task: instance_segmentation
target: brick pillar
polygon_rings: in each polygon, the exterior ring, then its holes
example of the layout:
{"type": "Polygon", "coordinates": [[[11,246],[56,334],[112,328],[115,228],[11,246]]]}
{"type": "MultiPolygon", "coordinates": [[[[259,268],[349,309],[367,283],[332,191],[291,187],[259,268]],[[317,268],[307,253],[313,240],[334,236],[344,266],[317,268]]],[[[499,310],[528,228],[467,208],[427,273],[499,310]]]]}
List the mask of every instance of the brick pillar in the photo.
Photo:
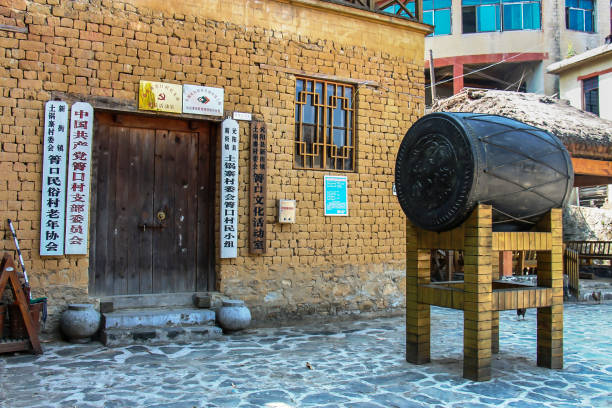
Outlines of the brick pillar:
{"type": "Polygon", "coordinates": [[[491,322],[491,350],[493,354],[499,353],[499,311],[494,311],[490,313],[492,317],[491,322]]]}
{"type": "Polygon", "coordinates": [[[455,94],[459,93],[464,86],[464,76],[463,78],[464,69],[463,64],[459,63],[454,63],[453,66],[453,94],[455,94]]]}
{"type": "Polygon", "coordinates": [[[430,305],[418,303],[418,284],[426,284],[430,282],[430,250],[418,250],[418,237],[416,228],[407,220],[406,229],[406,263],[406,360],[411,363],[416,364],[423,364],[430,361],[430,305]]]}
{"type": "Polygon", "coordinates": [[[513,272],[512,265],[512,251],[499,251],[499,259],[500,267],[499,265],[500,275],[499,273],[500,278],[504,276],[512,276],[513,272]]]}
{"type": "Polygon", "coordinates": [[[560,209],[552,209],[539,224],[541,228],[551,232],[552,238],[552,251],[537,252],[537,274],[538,286],[552,287],[552,307],[537,308],[537,366],[559,369],[563,368],[563,261],[562,238],[562,222],[560,209]]]}
{"type": "Polygon", "coordinates": [[[463,374],[464,378],[479,381],[485,381],[491,379],[492,331],[492,270],[491,265],[492,243],[492,211],[490,205],[478,205],[465,224],[464,282],[464,353],[463,374]]]}

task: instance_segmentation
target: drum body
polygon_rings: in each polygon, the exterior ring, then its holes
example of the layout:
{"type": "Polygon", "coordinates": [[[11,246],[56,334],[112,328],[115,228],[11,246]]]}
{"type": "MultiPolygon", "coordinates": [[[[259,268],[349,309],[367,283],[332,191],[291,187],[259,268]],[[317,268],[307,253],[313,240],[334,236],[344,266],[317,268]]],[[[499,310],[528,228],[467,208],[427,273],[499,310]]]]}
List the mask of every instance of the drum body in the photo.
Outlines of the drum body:
{"type": "Polygon", "coordinates": [[[408,131],[402,142],[397,156],[395,174],[397,197],[404,212],[411,222],[417,226],[431,231],[445,231],[460,225],[469,215],[478,203],[491,204],[493,209],[493,227],[495,231],[514,231],[529,230],[549,209],[562,207],[569,197],[573,184],[573,170],[570,157],[562,142],[555,136],[545,131],[502,116],[470,113],[451,113],[441,112],[427,115],[417,121],[408,131]]]}

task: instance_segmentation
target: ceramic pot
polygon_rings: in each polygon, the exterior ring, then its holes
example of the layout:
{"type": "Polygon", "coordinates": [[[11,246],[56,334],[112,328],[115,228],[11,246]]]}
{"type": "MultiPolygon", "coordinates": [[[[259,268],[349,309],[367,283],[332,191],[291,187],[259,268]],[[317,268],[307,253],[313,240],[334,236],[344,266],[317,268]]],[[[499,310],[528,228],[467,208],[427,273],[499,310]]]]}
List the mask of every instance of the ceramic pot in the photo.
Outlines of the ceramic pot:
{"type": "Polygon", "coordinates": [[[67,310],[63,312],[60,321],[60,329],[67,340],[74,343],[86,343],[90,341],[91,336],[97,332],[100,324],[100,313],[95,310],[92,304],[69,304],[67,310]]]}
{"type": "Polygon", "coordinates": [[[251,314],[248,308],[245,306],[243,301],[239,300],[224,300],[222,303],[222,307],[218,309],[216,315],[217,321],[225,332],[230,332],[244,329],[249,326],[251,319],[251,314]]]}

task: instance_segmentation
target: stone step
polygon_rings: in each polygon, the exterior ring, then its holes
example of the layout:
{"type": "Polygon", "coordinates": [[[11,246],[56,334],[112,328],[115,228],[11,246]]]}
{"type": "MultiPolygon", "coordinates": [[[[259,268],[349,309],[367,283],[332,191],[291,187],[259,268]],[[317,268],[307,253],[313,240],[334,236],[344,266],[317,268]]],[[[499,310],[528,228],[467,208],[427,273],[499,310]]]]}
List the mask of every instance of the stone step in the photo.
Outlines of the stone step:
{"type": "MultiPolygon", "coordinates": [[[[208,298],[210,299],[216,295],[208,292],[182,292],[178,293],[152,294],[127,295],[109,296],[100,298],[100,304],[103,312],[108,311],[108,312],[125,309],[148,308],[173,307],[193,307],[196,298],[208,298]]],[[[204,305],[204,307],[210,307],[210,301],[208,305],[204,305]]]]}
{"type": "Polygon", "coordinates": [[[143,309],[125,309],[103,314],[102,325],[102,330],[111,329],[127,329],[141,327],[189,326],[192,325],[214,325],[215,321],[215,312],[209,309],[181,308],[145,308],[143,309]]]}
{"type": "Polygon", "coordinates": [[[102,326],[100,336],[102,343],[108,346],[115,346],[135,344],[164,344],[178,342],[199,342],[222,335],[222,330],[215,326],[215,311],[208,309],[201,309],[182,307],[178,308],[170,307],[158,308],[125,309],[107,313],[102,313],[102,326]]]}
{"type": "Polygon", "coordinates": [[[172,343],[188,343],[201,342],[221,337],[223,334],[221,328],[215,326],[205,325],[199,326],[184,326],[162,327],[147,327],[106,329],[102,331],[100,340],[107,346],[112,347],[139,344],[158,345],[172,343]]]}

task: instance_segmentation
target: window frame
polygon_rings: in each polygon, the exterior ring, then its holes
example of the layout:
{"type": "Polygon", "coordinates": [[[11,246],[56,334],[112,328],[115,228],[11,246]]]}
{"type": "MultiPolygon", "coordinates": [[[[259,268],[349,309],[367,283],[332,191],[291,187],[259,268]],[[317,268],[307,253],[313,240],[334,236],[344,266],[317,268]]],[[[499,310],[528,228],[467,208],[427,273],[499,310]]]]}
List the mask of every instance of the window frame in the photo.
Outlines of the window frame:
{"type": "Polygon", "coordinates": [[[319,78],[296,76],[294,106],[294,130],[293,169],[344,172],[357,172],[356,158],[357,154],[356,97],[357,88],[355,84],[347,83],[319,78]],[[336,130],[340,130],[340,138],[344,144],[336,144],[337,136],[336,130]],[[305,136],[305,128],[310,128],[310,137],[305,136]],[[304,110],[307,106],[306,116],[312,114],[312,118],[306,120],[304,110]],[[339,111],[343,115],[339,118],[334,115],[339,111]],[[321,93],[318,92],[318,84],[321,84],[321,93]],[[334,95],[330,95],[330,86],[333,91],[334,95]]]}
{"type": "Polygon", "coordinates": [[[502,11],[501,9],[501,21],[502,31],[516,31],[537,30],[541,30],[541,21],[542,17],[541,0],[532,0],[510,1],[506,2],[503,0],[501,2],[502,11]],[[520,5],[521,15],[521,28],[506,28],[505,19],[506,14],[505,9],[506,6],[511,6],[513,5],[520,5]],[[525,5],[538,4],[538,28],[525,27],[525,5]]]}
{"type": "Polygon", "coordinates": [[[582,93],[581,91],[582,99],[582,108],[584,111],[592,113],[598,116],[600,115],[599,86],[599,76],[597,75],[582,80],[581,83],[582,93]],[[593,104],[587,102],[587,99],[591,99],[590,95],[592,95],[593,91],[596,95],[597,100],[595,105],[596,111],[592,110],[588,110],[589,106],[593,106],[593,104]]]}
{"type": "Polygon", "coordinates": [[[452,27],[452,1],[448,1],[449,5],[444,7],[436,8],[436,2],[439,2],[443,0],[429,0],[432,4],[432,8],[425,9],[425,1],[423,4],[423,22],[426,23],[425,16],[426,14],[431,13],[432,19],[431,17],[432,24],[430,24],[434,26],[434,31],[427,36],[435,36],[452,35],[453,32],[452,27]],[[444,11],[448,10],[448,21],[449,33],[436,33],[436,12],[444,11]]]}
{"type": "Polygon", "coordinates": [[[528,0],[506,1],[502,0],[490,1],[480,4],[473,4],[465,5],[463,0],[462,1],[462,34],[473,34],[512,31],[542,31],[542,0],[528,0]],[[505,22],[505,8],[512,5],[520,5],[521,15],[521,28],[507,28],[505,22]],[[495,7],[495,28],[491,30],[479,30],[479,13],[486,8],[495,7]],[[538,4],[538,28],[525,27],[525,4],[538,4]],[[473,17],[473,23],[474,31],[466,31],[466,17],[470,10],[473,17]]]}
{"type": "Polygon", "coordinates": [[[578,8],[567,4],[572,0],[565,0],[565,25],[567,30],[589,33],[596,33],[596,16],[595,12],[596,8],[596,0],[591,0],[592,8],[588,9],[580,7],[580,0],[578,0],[578,8]],[[582,15],[582,25],[583,29],[573,28],[570,27],[570,11],[580,11],[582,15]],[[590,16],[591,24],[591,29],[589,32],[586,28],[586,19],[587,11],[590,16]]]}

